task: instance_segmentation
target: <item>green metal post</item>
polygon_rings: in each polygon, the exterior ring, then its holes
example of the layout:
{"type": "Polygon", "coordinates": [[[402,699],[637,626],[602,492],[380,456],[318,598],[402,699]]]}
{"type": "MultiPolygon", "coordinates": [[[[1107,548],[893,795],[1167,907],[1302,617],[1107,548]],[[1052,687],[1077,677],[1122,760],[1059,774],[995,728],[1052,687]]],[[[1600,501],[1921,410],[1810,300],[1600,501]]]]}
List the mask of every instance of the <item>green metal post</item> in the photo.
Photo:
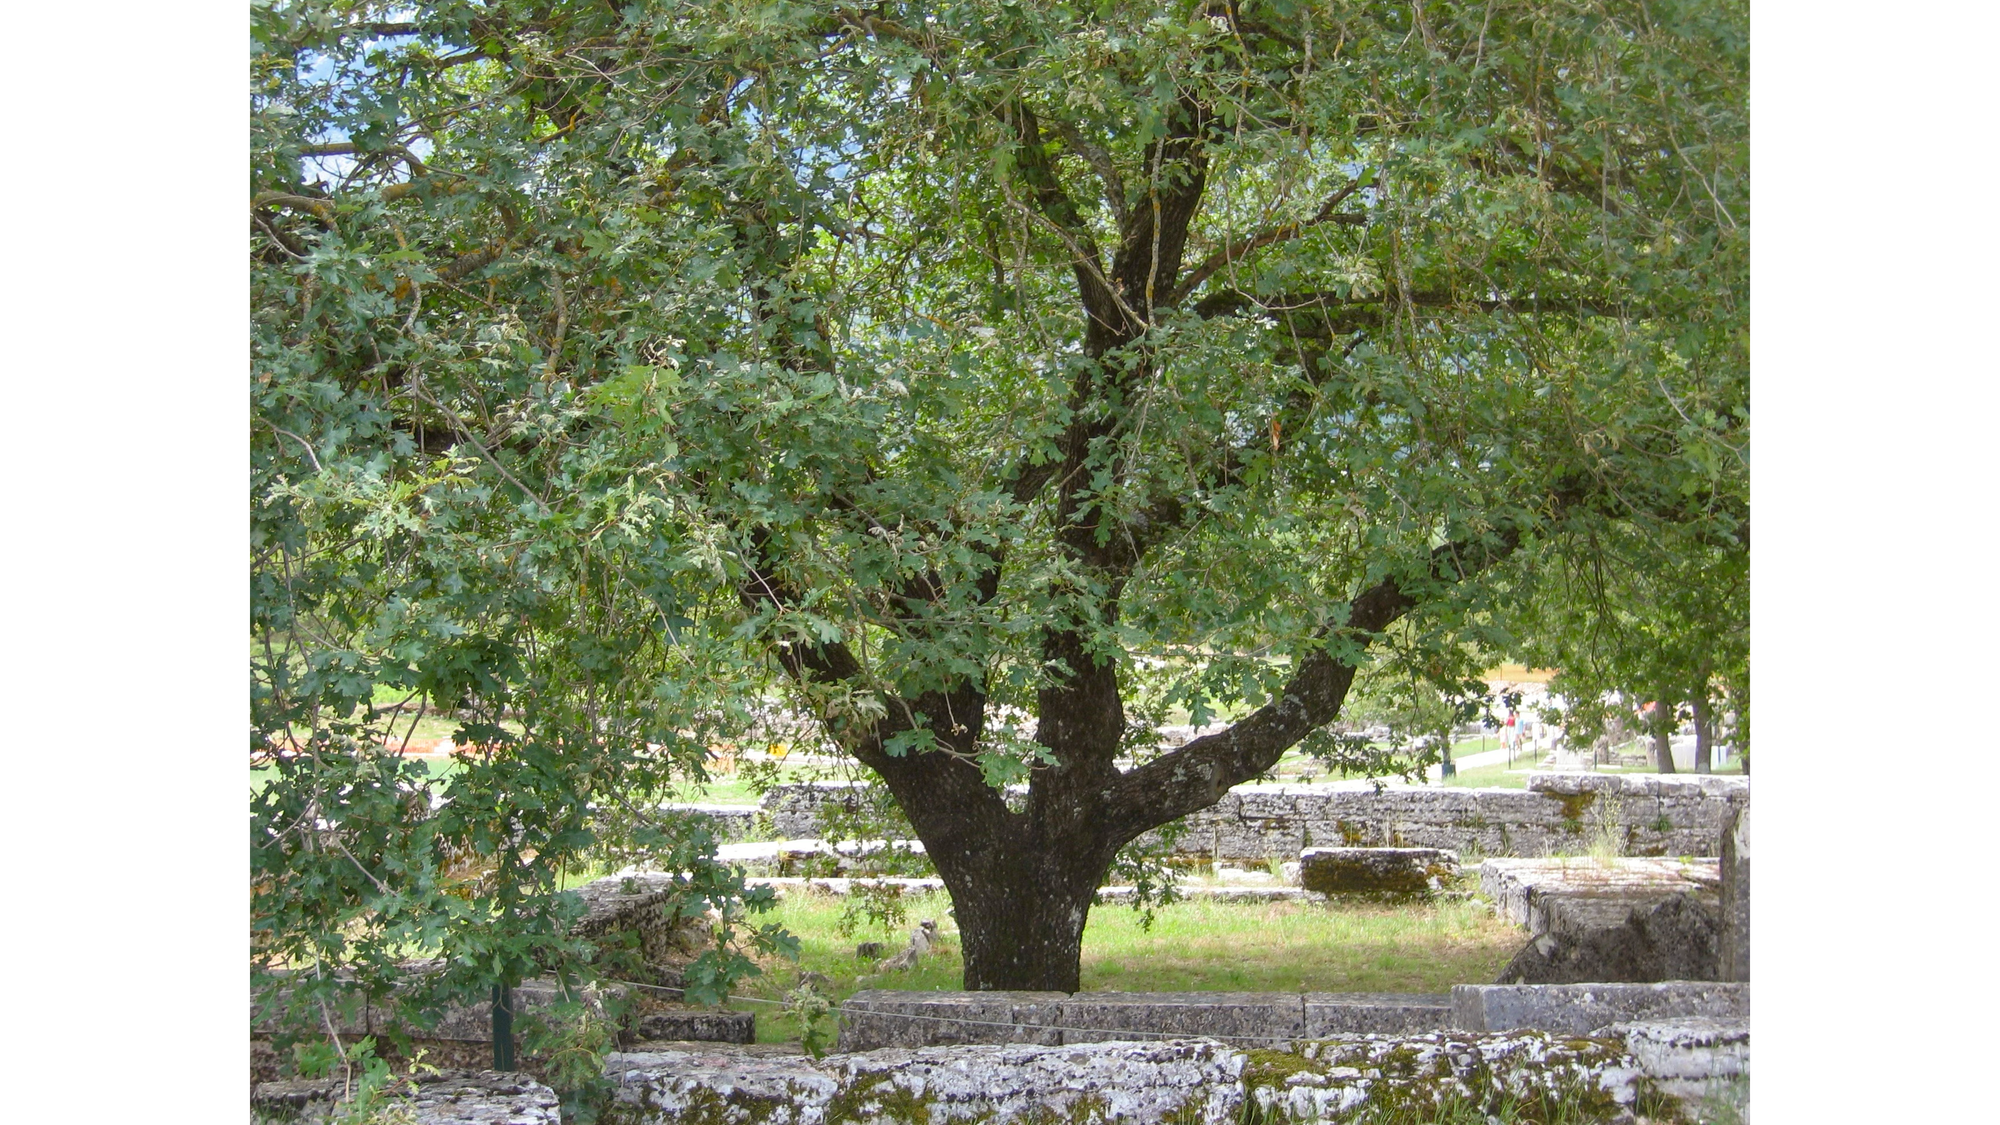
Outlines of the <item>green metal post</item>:
{"type": "Polygon", "coordinates": [[[512,1029],[513,1001],[511,990],[505,984],[497,983],[493,986],[492,1002],[493,1068],[497,1071],[512,1071],[515,1065],[512,1029]]]}

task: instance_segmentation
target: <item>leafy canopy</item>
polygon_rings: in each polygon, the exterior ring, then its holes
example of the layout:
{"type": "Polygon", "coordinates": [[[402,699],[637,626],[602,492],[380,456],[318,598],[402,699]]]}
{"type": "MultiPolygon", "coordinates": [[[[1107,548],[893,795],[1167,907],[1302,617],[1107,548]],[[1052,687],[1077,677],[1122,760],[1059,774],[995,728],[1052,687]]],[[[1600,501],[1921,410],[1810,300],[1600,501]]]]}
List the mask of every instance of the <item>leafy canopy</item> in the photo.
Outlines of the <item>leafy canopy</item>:
{"type": "MultiPolygon", "coordinates": [[[[273,0],[253,7],[252,753],[277,773],[252,804],[257,949],[274,964],[383,967],[409,952],[444,956],[459,987],[591,956],[562,935],[575,901],[555,892],[564,873],[612,849],[657,845],[690,874],[688,909],[740,910],[737,884],[670,828],[608,833],[605,809],[642,813],[754,721],[776,677],[834,732],[877,731],[888,756],[951,752],[1005,785],[1057,760],[1033,722],[1042,693],[1101,663],[1121,677],[1127,751],[1148,753],[1154,723],[1268,700],[1312,651],[1360,664],[1370,637],[1341,631],[1354,592],[1395,576],[1423,607],[1400,641],[1439,653],[1527,651],[1511,609],[1545,596],[1557,618],[1581,605],[1545,578],[1605,556],[1607,540],[1661,544],[1698,602],[1747,536],[1747,174],[1744,6],[1688,0],[1422,4],[942,2],[875,6],[273,0]],[[441,782],[378,750],[418,708],[458,715],[463,766],[441,782]],[[1431,582],[1433,552],[1445,542],[1483,542],[1505,561],[1463,582],[1431,582]],[[987,715],[969,746],[952,742],[969,717],[920,710],[970,683],[987,715]],[[853,666],[810,674],[836,643],[853,666]]],[[[746,966],[719,946],[697,977],[721,984],[746,966]]]]}

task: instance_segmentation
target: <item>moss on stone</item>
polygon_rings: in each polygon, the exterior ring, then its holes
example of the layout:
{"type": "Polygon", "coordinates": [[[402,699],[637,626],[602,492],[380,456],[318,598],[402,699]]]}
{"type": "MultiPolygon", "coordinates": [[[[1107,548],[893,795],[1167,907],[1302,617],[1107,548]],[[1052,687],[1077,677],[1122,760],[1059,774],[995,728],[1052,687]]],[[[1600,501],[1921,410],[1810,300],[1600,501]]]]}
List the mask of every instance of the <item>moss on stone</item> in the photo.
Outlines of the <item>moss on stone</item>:
{"type": "Polygon", "coordinates": [[[1021,1125],[1099,1125],[1110,1120],[1109,1103],[1101,1096],[1085,1093],[1072,1100],[1066,1108],[1060,1110],[1046,1104],[1034,1106],[1015,1120],[1021,1125]]]}
{"type": "Polygon", "coordinates": [[[1637,1094],[1632,1109],[1636,1115],[1658,1125],[1684,1125],[1689,1119],[1680,1100],[1660,1090],[1655,1082],[1647,1078],[1640,1078],[1637,1084],[1637,1094]]]}
{"type": "Polygon", "coordinates": [[[1581,821],[1585,813],[1597,799],[1597,793],[1591,789],[1572,794],[1543,793],[1544,796],[1559,803],[1563,808],[1563,817],[1564,821],[1581,821]]]}
{"type": "Polygon", "coordinates": [[[1271,1049],[1253,1049],[1245,1052],[1247,1060],[1241,1078],[1246,1090],[1266,1086],[1283,1087],[1287,1078],[1301,1072],[1325,1073],[1326,1065],[1296,1052],[1271,1049]]]}
{"type": "MultiPolygon", "coordinates": [[[[671,1119],[678,1125],[759,1125],[770,1120],[779,1108],[787,1104],[785,1099],[756,1095],[738,1089],[724,1095],[706,1086],[697,1086],[683,1093],[684,1106],[673,1112],[671,1119]]],[[[650,1115],[632,1112],[632,1107],[615,1105],[600,1119],[610,1125],[621,1125],[625,1122],[644,1120],[650,1115]]]]}
{"type": "Polygon", "coordinates": [[[1422,1054],[1415,1046],[1401,1045],[1388,1051],[1372,1064],[1379,1068],[1385,1077],[1402,1078],[1415,1076],[1422,1054]]]}
{"type": "Polygon", "coordinates": [[[903,1125],[930,1125],[935,1097],[927,1093],[919,1097],[897,1083],[887,1074],[857,1075],[852,1084],[844,1085],[828,1102],[825,1118],[827,1125],[838,1125],[884,1119],[903,1125]]]}

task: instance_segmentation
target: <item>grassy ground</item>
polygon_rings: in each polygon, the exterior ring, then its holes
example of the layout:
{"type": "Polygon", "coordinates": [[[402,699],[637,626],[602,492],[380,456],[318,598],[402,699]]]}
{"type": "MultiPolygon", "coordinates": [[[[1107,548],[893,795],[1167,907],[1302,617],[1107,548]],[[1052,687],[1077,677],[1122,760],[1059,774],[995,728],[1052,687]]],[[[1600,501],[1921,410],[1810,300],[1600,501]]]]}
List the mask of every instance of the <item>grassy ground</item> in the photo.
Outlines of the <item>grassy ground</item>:
{"type": "MultiPolygon", "coordinates": [[[[1083,941],[1082,984],[1085,990],[1148,991],[1369,991],[1445,993],[1455,983],[1491,982],[1519,946],[1522,935],[1477,901],[1454,901],[1423,905],[1281,903],[1234,904],[1187,901],[1159,910],[1150,933],[1141,928],[1138,914],[1125,906],[1099,906],[1092,911],[1083,941]]],[[[953,991],[961,986],[962,963],[948,898],[940,893],[911,899],[908,923],[891,935],[879,926],[843,937],[837,931],[843,900],[811,895],[789,895],[772,914],[757,919],[780,922],[801,939],[800,962],[766,961],[765,974],[739,990],[745,996],[776,1000],[808,970],[828,976],[836,1002],[863,988],[953,991]],[[943,941],[913,969],[863,978],[874,966],[853,953],[858,941],[880,940],[891,953],[901,948],[911,927],[925,917],[937,920],[943,941]]],[[[758,1012],[758,1041],[781,1042],[799,1038],[797,1020],[774,1006],[738,1001],[734,1006],[758,1012]]]]}
{"type": "MultiPolygon", "coordinates": [[[[1522,755],[1516,758],[1514,769],[1508,769],[1504,763],[1461,770],[1446,782],[1447,785],[1462,787],[1505,788],[1525,788],[1530,773],[1539,770],[1540,755],[1522,755]]],[[[1650,768],[1638,766],[1626,767],[1601,767],[1596,773],[1652,773],[1650,768]]],[[[1733,764],[1729,767],[1713,771],[1716,776],[1742,776],[1740,764],[1733,764]]],[[[1691,773],[1680,776],[1696,776],[1691,773]]]]}

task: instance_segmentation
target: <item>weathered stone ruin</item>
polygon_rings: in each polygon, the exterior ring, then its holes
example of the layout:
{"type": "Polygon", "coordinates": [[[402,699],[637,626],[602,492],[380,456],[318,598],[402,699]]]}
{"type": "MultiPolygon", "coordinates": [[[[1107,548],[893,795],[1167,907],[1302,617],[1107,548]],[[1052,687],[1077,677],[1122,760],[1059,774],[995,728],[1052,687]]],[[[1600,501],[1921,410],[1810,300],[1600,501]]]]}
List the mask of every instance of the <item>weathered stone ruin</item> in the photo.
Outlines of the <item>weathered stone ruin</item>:
{"type": "MultiPolygon", "coordinates": [[[[1451,840],[1487,851],[1524,849],[1541,858],[1491,858],[1480,864],[1481,892],[1530,937],[1495,985],[1457,985],[1450,994],[859,992],[839,1007],[838,1053],[814,1061],[793,1049],[755,1045],[750,1014],[646,1004],[605,1066],[614,1090],[605,1125],[1052,1124],[1233,1125],[1249,1117],[1333,1123],[1388,1108],[1453,1117],[1559,1104],[1567,1119],[1627,1123],[1674,1119],[1698,1099],[1727,1099],[1746,1122],[1749,1066],[1749,816],[1746,784],[1730,779],[1536,775],[1531,790],[1237,791],[1208,814],[1204,855],[1260,862],[1331,824],[1343,842],[1297,849],[1300,887],[1223,887],[1266,896],[1431,893],[1459,871],[1451,840]],[[1597,843],[1596,856],[1546,856],[1583,849],[1597,843]]],[[[627,955],[641,983],[679,983],[678,972],[707,935],[665,918],[669,876],[640,874],[601,880],[581,890],[588,910],[577,931],[627,955]]],[[[410,1107],[419,1125],[555,1125],[556,1095],[525,1075],[461,1070],[422,1079],[410,1107]]],[[[253,1094],[253,1123],[326,1120],[338,1095],[337,1082],[264,1083],[253,1094]]],[[[425,1034],[489,1051],[490,1014],[483,1003],[449,1011],[425,1034]]],[[[936,880],[770,877],[788,888],[843,891],[864,880],[924,891],[936,880]]],[[[395,1022],[394,1004],[362,1005],[341,1024],[343,1035],[380,1034],[395,1022]]],[[[556,1001],[551,982],[529,982],[515,992],[522,1013],[556,1001]]],[[[813,794],[800,789],[784,804],[788,816],[812,816],[813,794]]]]}
{"type": "MultiPolygon", "coordinates": [[[[1611,836],[1620,854],[1631,856],[1714,856],[1725,823],[1748,801],[1748,779],[1724,776],[1567,773],[1531,773],[1525,790],[1389,785],[1378,791],[1364,783],[1245,785],[1228,791],[1216,805],[1186,817],[1175,849],[1184,855],[1260,864],[1273,857],[1291,859],[1307,848],[1344,846],[1432,848],[1489,856],[1539,856],[1587,852],[1593,832],[1611,836]]],[[[786,838],[818,836],[822,807],[860,802],[854,784],[825,782],[776,786],[765,795],[762,811],[775,835],[786,838]]]]}
{"type": "Polygon", "coordinates": [[[1459,872],[1458,853],[1437,848],[1386,848],[1334,847],[1307,849],[1300,853],[1300,882],[1304,889],[1322,894],[1379,894],[1402,895],[1425,894],[1440,889],[1444,880],[1455,878],[1459,872]]]}
{"type": "Polygon", "coordinates": [[[689,1125],[719,1121],[783,1125],[1062,1122],[1078,1125],[1163,1125],[1168,1122],[1233,1125],[1252,1116],[1308,1123],[1350,1120],[1371,1107],[1483,1113],[1489,1109],[1563,1106],[1569,1120],[1624,1122],[1673,1114],[1677,1105],[1649,1064],[1680,1089],[1699,1094],[1741,1075],[1719,1073],[1697,1037],[1638,1028],[1585,1037],[1526,1031],[1334,1038],[1294,1042],[1286,1049],[1260,1049],[1200,1039],[1067,1045],[1015,1044],[880,1050],[812,1059],[801,1056],[775,1057],[693,1048],[613,1055],[606,1069],[617,1085],[606,1125],[689,1125]],[[1626,1044],[1633,1039],[1646,1043],[1645,1061],[1626,1044]]]}
{"type": "MultiPolygon", "coordinates": [[[[679,988],[682,968],[697,955],[710,934],[705,918],[672,918],[663,907],[674,899],[669,875],[641,875],[604,878],[577,889],[586,909],[572,931],[597,943],[613,978],[641,984],[679,988]]],[[[475,1070],[492,1062],[492,1005],[489,999],[449,1005],[417,1022],[404,1016],[394,994],[378,998],[357,995],[331,1012],[335,1032],[349,1041],[373,1035],[386,1053],[399,1037],[434,1065],[475,1070]]],[[[747,1043],[754,1038],[754,1015],[684,1007],[643,991],[637,999],[639,1026],[623,1029],[627,1037],[718,1038],[747,1043]],[[655,1017],[653,1033],[647,1032],[644,1017],[655,1017]]],[[[253,998],[251,1013],[251,1065],[253,1080],[271,1081],[278,1075],[278,1059],[270,1040],[283,1027],[278,1013],[289,1000],[289,990],[280,987],[274,995],[253,998]]],[[[572,991],[553,979],[529,979],[512,988],[515,1020],[538,1015],[561,1003],[578,1002],[603,1012],[599,990],[588,988],[572,991]]],[[[437,962],[408,962],[403,967],[406,981],[414,982],[443,967],[437,962]]],[[[626,986],[614,985],[607,990],[623,995],[626,986]]]]}
{"type": "Polygon", "coordinates": [[[1741,809],[1726,825],[1721,844],[1720,889],[1719,975],[1722,980],[1745,981],[1750,980],[1750,808],[1747,800],[1741,809]]]}
{"type": "MultiPolygon", "coordinates": [[[[559,1098],[553,1090],[524,1074],[491,1071],[453,1070],[401,1080],[416,1085],[416,1092],[408,1098],[407,1110],[415,1125],[559,1125],[559,1098]]],[[[253,1089],[251,1125],[313,1125],[331,1120],[337,1106],[346,1096],[346,1083],[341,1076],[321,1079],[262,1083],[253,1089]]]]}
{"type": "Polygon", "coordinates": [[[1481,890],[1503,915],[1528,929],[1531,938],[1501,974],[1500,983],[1629,982],[1720,979],[1718,874],[1714,860],[1560,858],[1556,859],[1493,859],[1481,864],[1481,890]]]}

